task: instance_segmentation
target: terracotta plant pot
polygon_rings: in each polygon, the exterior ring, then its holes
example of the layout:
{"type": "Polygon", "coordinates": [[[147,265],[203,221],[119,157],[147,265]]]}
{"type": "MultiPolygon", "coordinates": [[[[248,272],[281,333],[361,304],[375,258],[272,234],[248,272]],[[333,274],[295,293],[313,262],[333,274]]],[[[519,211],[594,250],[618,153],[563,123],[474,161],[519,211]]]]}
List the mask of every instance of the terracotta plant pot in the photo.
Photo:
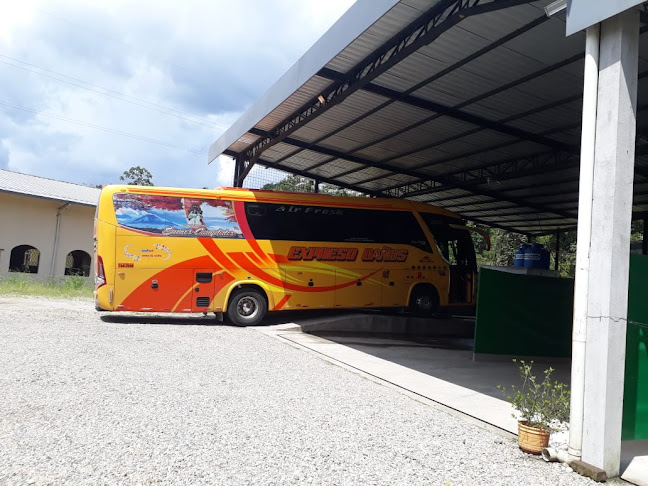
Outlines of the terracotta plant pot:
{"type": "Polygon", "coordinates": [[[521,450],[528,453],[537,455],[541,454],[543,448],[548,446],[550,433],[543,430],[528,426],[528,421],[518,421],[518,444],[521,450]]]}

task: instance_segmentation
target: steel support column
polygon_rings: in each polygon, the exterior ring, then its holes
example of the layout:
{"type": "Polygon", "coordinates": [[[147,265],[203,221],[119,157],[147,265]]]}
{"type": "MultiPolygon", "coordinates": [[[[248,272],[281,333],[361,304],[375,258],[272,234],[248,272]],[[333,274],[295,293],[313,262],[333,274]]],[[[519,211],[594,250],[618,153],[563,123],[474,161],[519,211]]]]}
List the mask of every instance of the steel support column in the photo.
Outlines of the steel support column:
{"type": "Polygon", "coordinates": [[[235,164],[233,180],[233,187],[243,187],[244,178],[243,173],[244,169],[244,165],[242,156],[238,155],[235,158],[235,164]]]}

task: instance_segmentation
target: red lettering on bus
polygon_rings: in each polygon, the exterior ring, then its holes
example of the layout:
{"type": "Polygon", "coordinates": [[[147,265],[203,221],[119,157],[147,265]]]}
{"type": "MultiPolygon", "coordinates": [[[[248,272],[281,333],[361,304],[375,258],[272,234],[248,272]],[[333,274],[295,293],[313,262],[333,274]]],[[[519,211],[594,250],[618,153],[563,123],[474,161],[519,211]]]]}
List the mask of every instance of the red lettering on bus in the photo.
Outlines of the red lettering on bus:
{"type": "Polygon", "coordinates": [[[382,248],[365,248],[362,255],[362,261],[367,261],[402,262],[407,261],[408,249],[393,249],[389,247],[384,247],[382,248]]]}
{"type": "Polygon", "coordinates": [[[358,248],[330,247],[304,247],[294,246],[290,248],[287,256],[288,260],[295,261],[310,261],[314,260],[321,261],[355,261],[358,254],[358,248]]]}

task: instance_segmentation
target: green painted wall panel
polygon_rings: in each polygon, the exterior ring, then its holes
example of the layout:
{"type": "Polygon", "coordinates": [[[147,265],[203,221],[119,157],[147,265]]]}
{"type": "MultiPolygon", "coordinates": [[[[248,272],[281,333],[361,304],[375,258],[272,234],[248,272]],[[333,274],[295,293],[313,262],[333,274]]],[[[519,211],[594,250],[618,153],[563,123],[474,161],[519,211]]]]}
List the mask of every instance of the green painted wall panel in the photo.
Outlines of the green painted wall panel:
{"type": "Polygon", "coordinates": [[[626,344],[623,423],[622,428],[622,440],[643,440],[648,439],[648,257],[641,255],[631,255],[630,262],[628,321],[626,344]]]}
{"type": "Polygon", "coordinates": [[[571,340],[573,293],[573,280],[517,274],[480,268],[475,331],[475,353],[526,356],[567,357],[571,356],[571,340]]]}

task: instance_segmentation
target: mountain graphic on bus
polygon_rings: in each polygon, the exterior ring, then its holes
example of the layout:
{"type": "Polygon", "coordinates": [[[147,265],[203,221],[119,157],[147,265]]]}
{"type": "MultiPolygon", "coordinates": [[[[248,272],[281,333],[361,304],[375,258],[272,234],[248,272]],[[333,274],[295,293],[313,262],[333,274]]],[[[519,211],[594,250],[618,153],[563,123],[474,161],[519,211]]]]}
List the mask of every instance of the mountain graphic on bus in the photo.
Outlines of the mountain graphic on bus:
{"type": "Polygon", "coordinates": [[[134,219],[122,222],[123,225],[145,231],[154,232],[158,233],[167,228],[182,228],[184,225],[178,224],[151,213],[147,213],[134,219]]]}
{"type": "Polygon", "coordinates": [[[215,199],[208,199],[139,194],[117,193],[114,197],[115,216],[118,224],[124,227],[152,234],[161,234],[165,236],[182,237],[243,238],[243,234],[237,222],[234,209],[231,201],[223,201],[215,199]]]}

